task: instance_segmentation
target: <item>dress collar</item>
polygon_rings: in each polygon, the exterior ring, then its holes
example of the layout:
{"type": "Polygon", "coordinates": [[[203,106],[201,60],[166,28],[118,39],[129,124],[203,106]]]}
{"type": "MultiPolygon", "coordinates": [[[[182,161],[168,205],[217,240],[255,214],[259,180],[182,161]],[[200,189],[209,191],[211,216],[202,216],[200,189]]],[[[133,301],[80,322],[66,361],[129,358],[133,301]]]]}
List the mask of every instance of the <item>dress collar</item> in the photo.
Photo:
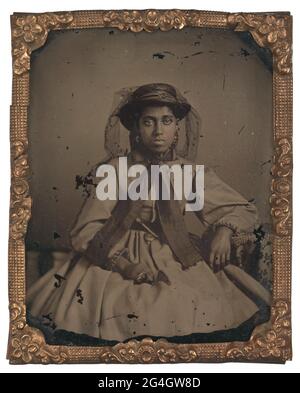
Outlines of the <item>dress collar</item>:
{"type": "Polygon", "coordinates": [[[177,156],[175,149],[172,149],[167,152],[163,154],[157,155],[159,154],[153,154],[147,150],[145,149],[144,149],[133,150],[130,154],[133,163],[142,162],[147,162],[151,164],[159,164],[165,162],[169,162],[176,161],[178,157],[177,156]]]}

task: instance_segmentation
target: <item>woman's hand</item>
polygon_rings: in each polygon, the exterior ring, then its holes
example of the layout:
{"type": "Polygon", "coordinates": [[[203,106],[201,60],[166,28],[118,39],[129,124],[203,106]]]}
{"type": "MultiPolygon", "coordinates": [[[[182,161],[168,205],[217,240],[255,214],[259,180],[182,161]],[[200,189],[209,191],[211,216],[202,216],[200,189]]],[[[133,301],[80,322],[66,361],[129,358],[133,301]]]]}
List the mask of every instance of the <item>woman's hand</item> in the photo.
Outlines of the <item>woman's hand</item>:
{"type": "Polygon", "coordinates": [[[231,239],[233,231],[229,227],[221,226],[217,228],[214,238],[211,243],[211,247],[209,261],[210,266],[214,272],[218,272],[224,268],[226,264],[228,264],[230,260],[231,244],[231,239]]]}
{"type": "Polygon", "coordinates": [[[161,281],[166,283],[167,285],[171,284],[167,276],[163,272],[159,270],[155,276],[145,264],[141,263],[135,264],[131,262],[126,258],[120,255],[117,260],[117,261],[113,263],[113,270],[118,272],[125,279],[134,281],[135,284],[147,283],[152,285],[157,283],[161,281]]]}
{"type": "Polygon", "coordinates": [[[112,269],[120,274],[124,279],[129,280],[133,280],[136,284],[147,283],[151,284],[154,283],[154,275],[147,266],[141,263],[137,264],[133,263],[124,256],[120,255],[116,259],[112,258],[111,263],[112,261],[112,269]]]}
{"type": "Polygon", "coordinates": [[[140,263],[136,264],[130,263],[129,261],[129,265],[121,272],[121,274],[125,279],[134,281],[135,284],[139,284],[146,283],[153,284],[154,282],[154,276],[152,272],[144,265],[140,263]]]}
{"type": "Polygon", "coordinates": [[[122,274],[122,276],[126,279],[133,280],[135,284],[139,284],[146,283],[153,285],[161,281],[166,283],[167,285],[171,285],[171,284],[167,276],[162,271],[158,271],[158,272],[155,278],[153,274],[153,273],[140,263],[138,264],[131,264],[131,266],[126,269],[125,270],[122,274]]]}

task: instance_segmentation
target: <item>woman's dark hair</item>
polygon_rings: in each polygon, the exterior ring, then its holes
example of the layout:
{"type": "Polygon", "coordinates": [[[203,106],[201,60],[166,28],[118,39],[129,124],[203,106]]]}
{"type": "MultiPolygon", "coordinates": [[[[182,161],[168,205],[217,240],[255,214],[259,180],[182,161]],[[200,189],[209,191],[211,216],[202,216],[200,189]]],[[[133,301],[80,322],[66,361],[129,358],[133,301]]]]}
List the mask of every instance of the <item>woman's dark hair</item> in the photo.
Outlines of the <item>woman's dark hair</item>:
{"type": "Polygon", "coordinates": [[[163,83],[151,83],[153,84],[142,85],[133,92],[126,103],[119,108],[118,115],[123,126],[130,131],[132,131],[134,127],[134,113],[138,114],[147,106],[168,106],[173,112],[176,118],[181,120],[187,115],[191,108],[191,106],[176,90],[173,86],[163,83]]]}

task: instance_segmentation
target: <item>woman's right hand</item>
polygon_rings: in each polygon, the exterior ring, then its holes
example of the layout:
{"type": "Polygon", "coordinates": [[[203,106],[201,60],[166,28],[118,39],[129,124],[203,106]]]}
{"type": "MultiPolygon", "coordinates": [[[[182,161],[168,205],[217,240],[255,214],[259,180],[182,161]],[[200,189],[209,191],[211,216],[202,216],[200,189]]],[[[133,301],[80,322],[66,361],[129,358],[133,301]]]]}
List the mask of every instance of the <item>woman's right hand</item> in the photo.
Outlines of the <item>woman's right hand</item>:
{"type": "Polygon", "coordinates": [[[125,277],[123,276],[125,278],[131,280],[133,280],[135,284],[138,284],[147,283],[152,285],[157,283],[161,281],[166,283],[167,285],[171,285],[171,283],[165,273],[159,270],[156,275],[156,277],[154,277],[153,273],[146,267],[140,263],[138,264],[133,264],[125,270],[125,277]]]}
{"type": "Polygon", "coordinates": [[[161,281],[166,283],[166,284],[170,285],[170,282],[167,276],[161,271],[157,271],[156,277],[145,264],[141,263],[135,264],[131,262],[126,258],[121,255],[114,264],[114,270],[121,274],[124,279],[134,281],[135,284],[147,283],[152,285],[156,283],[161,281]]]}
{"type": "Polygon", "coordinates": [[[151,284],[154,283],[154,275],[147,266],[141,263],[136,264],[131,262],[126,258],[120,255],[113,264],[113,270],[117,271],[125,279],[129,280],[133,280],[136,284],[147,283],[151,284]]]}
{"type": "Polygon", "coordinates": [[[152,272],[144,265],[140,263],[136,264],[130,263],[130,265],[121,272],[122,276],[126,279],[134,281],[135,284],[139,284],[146,283],[153,284],[154,282],[154,276],[152,272]]]}

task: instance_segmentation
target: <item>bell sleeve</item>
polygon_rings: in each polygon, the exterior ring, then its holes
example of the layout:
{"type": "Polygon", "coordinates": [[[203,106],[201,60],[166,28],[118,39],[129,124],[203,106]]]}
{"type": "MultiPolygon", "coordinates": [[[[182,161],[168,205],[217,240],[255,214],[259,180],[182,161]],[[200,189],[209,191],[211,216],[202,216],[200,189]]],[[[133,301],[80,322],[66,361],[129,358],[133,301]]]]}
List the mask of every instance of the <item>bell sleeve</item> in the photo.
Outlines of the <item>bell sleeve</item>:
{"type": "Polygon", "coordinates": [[[252,231],[257,227],[259,220],[257,210],[253,204],[249,202],[241,195],[227,184],[221,180],[211,168],[205,166],[204,179],[204,205],[202,210],[197,212],[196,213],[201,222],[206,226],[211,226],[215,229],[220,226],[226,226],[233,230],[234,233],[247,232],[252,231]]]}
{"type": "Polygon", "coordinates": [[[110,216],[116,201],[101,201],[94,197],[88,197],[79,213],[77,218],[75,224],[70,232],[70,238],[71,244],[74,250],[79,252],[83,252],[86,250],[89,243],[95,235],[102,227],[106,221],[110,216]]]}
{"type": "Polygon", "coordinates": [[[70,242],[74,250],[81,253],[87,250],[89,242],[93,239],[95,235],[102,227],[110,216],[112,211],[118,200],[106,200],[102,201],[97,198],[96,193],[96,186],[100,179],[94,176],[95,170],[94,170],[89,194],[82,206],[77,216],[70,233],[70,242]]]}

